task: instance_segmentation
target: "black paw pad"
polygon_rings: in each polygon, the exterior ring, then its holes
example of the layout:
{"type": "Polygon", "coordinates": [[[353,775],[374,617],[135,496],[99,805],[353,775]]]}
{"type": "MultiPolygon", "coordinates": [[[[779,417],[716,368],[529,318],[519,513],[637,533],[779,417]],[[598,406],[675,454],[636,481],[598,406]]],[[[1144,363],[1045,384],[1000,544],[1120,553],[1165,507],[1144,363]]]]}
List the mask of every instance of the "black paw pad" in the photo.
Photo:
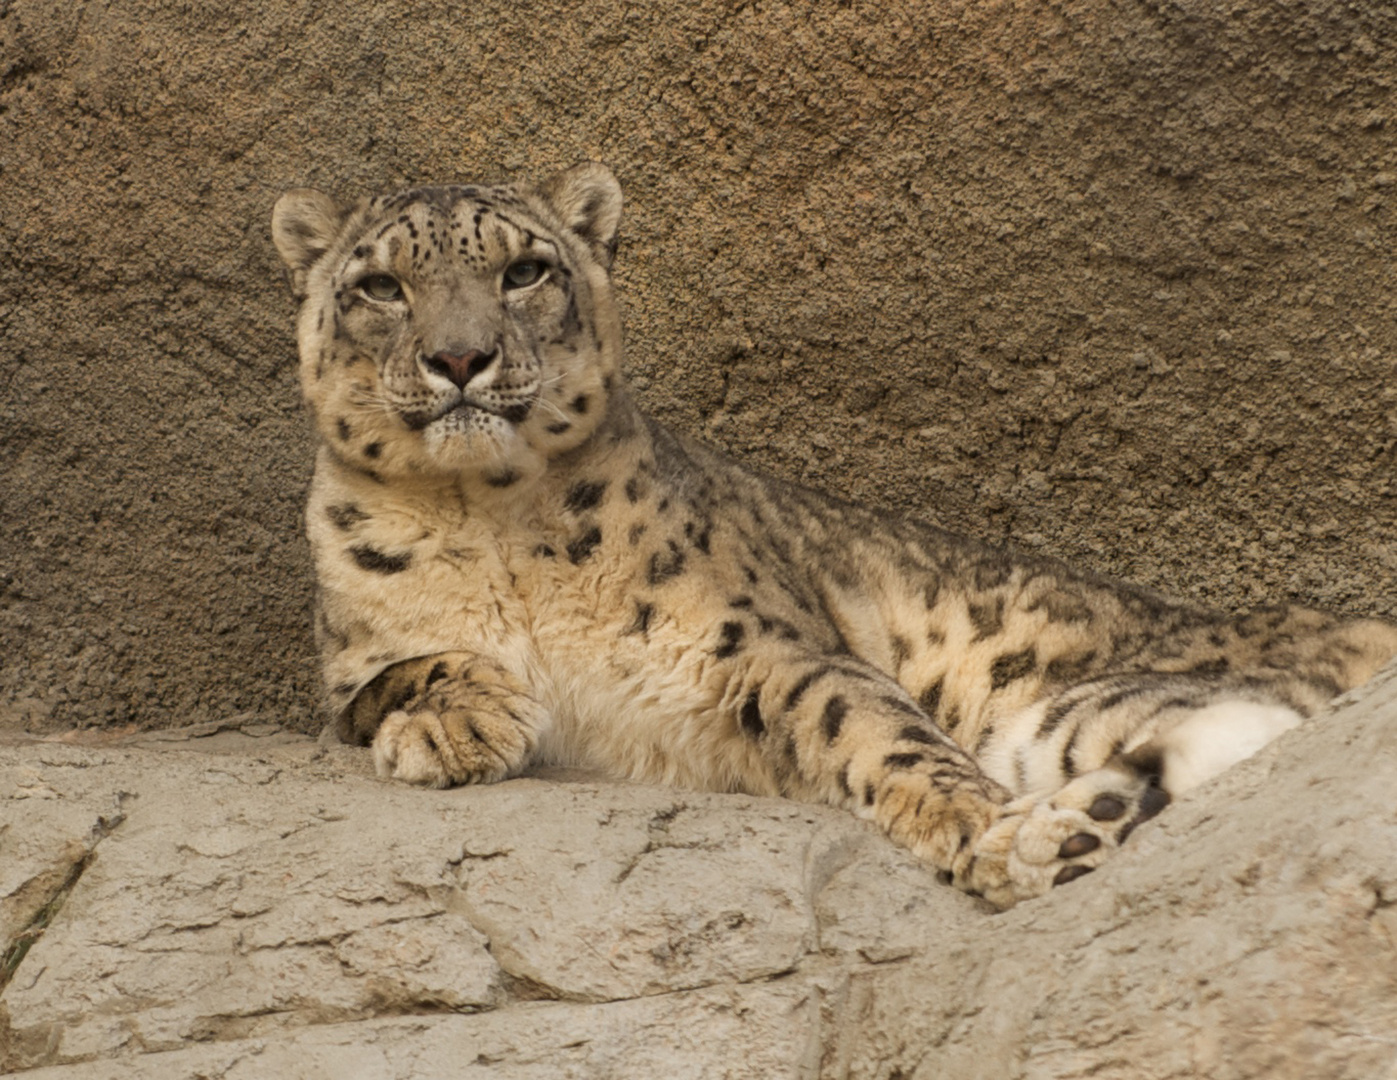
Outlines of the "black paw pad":
{"type": "Polygon", "coordinates": [[[1122,844],[1137,826],[1160,813],[1171,801],[1171,795],[1158,785],[1153,784],[1146,789],[1140,800],[1138,812],[1120,831],[1117,836],[1117,841],[1122,844]]]}
{"type": "Polygon", "coordinates": [[[1127,807],[1124,801],[1116,797],[1108,795],[1101,795],[1094,800],[1087,812],[1092,819],[1098,821],[1115,821],[1125,814],[1127,807]]]}
{"type": "Polygon", "coordinates": [[[1059,871],[1052,882],[1054,886],[1065,884],[1078,878],[1084,875],[1092,872],[1093,868],[1079,865],[1065,867],[1059,871]]]}
{"type": "Polygon", "coordinates": [[[1100,845],[1100,838],[1087,833],[1079,833],[1062,842],[1059,849],[1058,857],[1064,859],[1077,858],[1096,850],[1100,845]]]}
{"type": "Polygon", "coordinates": [[[1171,801],[1171,795],[1161,787],[1150,785],[1142,795],[1137,820],[1142,821],[1147,820],[1155,816],[1165,808],[1171,801]]]}

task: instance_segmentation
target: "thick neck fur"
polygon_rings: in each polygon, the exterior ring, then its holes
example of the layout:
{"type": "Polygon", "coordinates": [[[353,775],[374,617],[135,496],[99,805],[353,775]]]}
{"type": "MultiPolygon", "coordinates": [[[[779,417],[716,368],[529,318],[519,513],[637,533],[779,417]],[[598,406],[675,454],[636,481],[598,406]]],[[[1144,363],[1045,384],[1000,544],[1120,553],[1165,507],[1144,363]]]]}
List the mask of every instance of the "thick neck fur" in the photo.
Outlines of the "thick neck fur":
{"type": "Polygon", "coordinates": [[[585,442],[538,465],[531,473],[521,468],[492,477],[473,469],[452,473],[428,473],[393,477],[390,482],[339,451],[333,438],[321,438],[321,467],[338,484],[346,484],[363,493],[370,501],[399,503],[405,500],[434,506],[447,513],[454,506],[466,515],[516,527],[528,523],[543,531],[550,531],[547,519],[575,484],[584,478],[617,472],[619,458],[654,461],[655,433],[668,442],[675,438],[639,411],[626,385],[618,379],[607,400],[604,414],[585,442]]]}

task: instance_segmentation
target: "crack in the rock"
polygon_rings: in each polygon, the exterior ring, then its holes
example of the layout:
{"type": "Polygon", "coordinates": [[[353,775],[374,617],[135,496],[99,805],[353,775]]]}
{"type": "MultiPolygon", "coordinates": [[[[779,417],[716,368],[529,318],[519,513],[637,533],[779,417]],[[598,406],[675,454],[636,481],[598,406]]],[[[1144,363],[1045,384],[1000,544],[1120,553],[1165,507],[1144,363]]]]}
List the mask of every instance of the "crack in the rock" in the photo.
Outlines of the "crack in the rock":
{"type": "Polygon", "coordinates": [[[914,950],[908,947],[906,951],[891,955],[882,957],[875,955],[871,949],[863,948],[856,950],[860,959],[871,968],[885,968],[906,963],[915,958],[917,954],[914,950]]]}
{"type": "MultiPolygon", "coordinates": [[[[43,890],[46,894],[25,925],[7,944],[0,962],[0,995],[6,989],[31,948],[42,936],[70,892],[92,861],[92,851],[78,847],[81,853],[75,861],[69,863],[67,872],[60,877],[55,885],[43,890]]],[[[48,875],[41,875],[25,885],[33,885],[48,875]]]]}
{"type": "MultiPolygon", "coordinates": [[[[237,770],[215,766],[210,766],[205,769],[205,775],[212,775],[226,778],[244,787],[264,787],[273,783],[282,775],[284,770],[279,767],[271,767],[270,773],[249,778],[244,776],[237,770]]],[[[264,762],[255,762],[260,765],[264,762]]]]}
{"type": "Polygon", "coordinates": [[[670,841],[670,827],[680,814],[689,809],[688,803],[676,802],[667,808],[653,813],[647,823],[649,838],[644,848],[629,858],[614,880],[614,884],[620,885],[632,874],[646,856],[660,850],[697,850],[720,851],[723,846],[720,842],[709,839],[696,839],[684,842],[670,841]]]}
{"type": "MultiPolygon", "coordinates": [[[[380,999],[361,1006],[336,1006],[320,1005],[293,1007],[267,1007],[248,1011],[200,1015],[190,1022],[191,1039],[203,1042],[226,1042],[256,1036],[259,1021],[274,1017],[282,1030],[353,1023],[389,1018],[422,1016],[475,1015],[496,1010],[497,1005],[476,1004],[464,1005],[451,1003],[435,996],[385,993],[380,999]]],[[[157,1046],[150,1052],[161,1052],[178,1048],[179,1044],[157,1046]]]]}
{"type": "Polygon", "coordinates": [[[463,846],[461,855],[457,858],[451,858],[447,860],[447,865],[454,870],[458,870],[469,861],[488,861],[501,858],[506,858],[513,854],[513,849],[507,848],[478,852],[472,851],[463,846]]]}
{"type": "Polygon", "coordinates": [[[505,996],[505,1004],[516,1002],[545,1001],[583,1003],[598,1003],[593,998],[582,996],[568,995],[558,988],[526,975],[514,973],[507,968],[486,944],[500,971],[500,987],[505,996]]]}
{"type": "Polygon", "coordinates": [[[97,845],[125,821],[125,814],[122,808],[130,793],[118,792],[116,796],[117,808],[111,816],[100,816],[84,840],[71,843],[59,864],[40,874],[22,886],[20,891],[31,889],[39,894],[32,913],[23,927],[5,946],[0,958],[0,996],[4,993],[27,955],[44,934],[83,875],[95,859],[97,845]]]}
{"type": "Polygon", "coordinates": [[[632,874],[646,856],[662,850],[682,850],[723,851],[721,843],[708,840],[696,840],[684,842],[656,841],[652,839],[646,842],[645,847],[631,857],[615,877],[613,883],[619,886],[632,874]]]}
{"type": "MultiPolygon", "coordinates": [[[[601,1005],[619,1002],[645,1000],[705,990],[717,986],[733,986],[756,985],[776,981],[800,974],[810,961],[822,959],[815,949],[807,948],[787,966],[779,970],[753,974],[745,977],[716,977],[671,988],[610,995],[566,990],[516,970],[496,950],[490,934],[467,915],[467,919],[486,940],[485,947],[498,967],[500,974],[500,986],[506,998],[493,1009],[504,1008],[517,1002],[550,1001],[564,1003],[601,1005]]],[[[587,942],[582,943],[600,958],[601,954],[587,942]]],[[[710,926],[719,920],[712,920],[710,926]]]]}
{"type": "MultiPolygon", "coordinates": [[[[516,994],[505,993],[497,1003],[466,1006],[445,1004],[428,996],[385,999],[367,1007],[263,1008],[241,1013],[204,1014],[191,1020],[188,1037],[177,1042],[149,1041],[136,1037],[126,1044],[126,1051],[136,1050],[133,1060],[159,1060],[160,1056],[189,1048],[190,1043],[229,1043],[244,1039],[276,1037],[308,1028],[358,1024],[379,1019],[435,1018],[453,1016],[474,1016],[501,1011],[521,1002],[543,1001],[556,1004],[585,1004],[603,1008],[635,1001],[660,999],[702,993],[717,987],[751,985],[768,981],[778,976],[747,980],[716,980],[668,990],[609,998],[516,994]],[[287,1018],[273,1032],[257,1032],[258,1021],[268,1018],[287,1018]]],[[[47,1064],[76,1065],[105,1060],[105,1056],[99,1052],[75,1054],[47,1064]]],[[[559,1048],[583,1045],[592,1040],[582,1038],[559,1048]]]]}

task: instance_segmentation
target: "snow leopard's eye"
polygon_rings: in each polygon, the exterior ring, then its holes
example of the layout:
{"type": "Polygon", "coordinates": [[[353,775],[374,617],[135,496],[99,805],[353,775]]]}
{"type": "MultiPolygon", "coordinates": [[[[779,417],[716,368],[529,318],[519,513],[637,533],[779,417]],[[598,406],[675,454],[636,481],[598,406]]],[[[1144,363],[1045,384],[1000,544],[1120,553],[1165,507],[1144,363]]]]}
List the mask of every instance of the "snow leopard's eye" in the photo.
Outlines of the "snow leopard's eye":
{"type": "Polygon", "coordinates": [[[521,259],[508,266],[503,275],[504,288],[509,289],[514,289],[526,287],[533,284],[542,278],[546,270],[546,264],[537,259],[521,259]]]}
{"type": "Polygon", "coordinates": [[[374,274],[363,278],[357,285],[370,299],[383,302],[393,301],[403,298],[403,292],[400,284],[394,277],[384,274],[374,274]]]}

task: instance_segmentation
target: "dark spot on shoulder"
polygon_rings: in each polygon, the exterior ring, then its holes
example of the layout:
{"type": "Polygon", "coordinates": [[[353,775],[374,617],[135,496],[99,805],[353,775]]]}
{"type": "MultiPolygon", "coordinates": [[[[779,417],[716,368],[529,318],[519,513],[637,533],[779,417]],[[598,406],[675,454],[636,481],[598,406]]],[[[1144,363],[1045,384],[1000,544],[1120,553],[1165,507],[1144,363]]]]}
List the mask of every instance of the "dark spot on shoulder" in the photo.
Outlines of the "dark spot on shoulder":
{"type": "Polygon", "coordinates": [[[745,629],[741,623],[729,621],[722,624],[720,628],[720,641],[713,654],[716,658],[723,659],[730,657],[740,650],[745,633],[745,629]]]}
{"type": "Polygon", "coordinates": [[[364,447],[364,454],[371,459],[377,459],[381,456],[382,444],[376,441],[368,444],[364,447]]]}
{"type": "Polygon", "coordinates": [[[982,640],[999,632],[1003,625],[1004,600],[1001,596],[984,602],[969,602],[968,607],[968,615],[976,631],[975,640],[982,640]]]}
{"type": "Polygon", "coordinates": [[[1049,619],[1055,622],[1072,623],[1082,623],[1091,621],[1093,613],[1090,604],[1080,597],[1073,596],[1062,589],[1055,587],[1047,590],[1029,604],[1026,610],[1030,612],[1044,611],[1049,619]]]}
{"type": "Polygon", "coordinates": [[[651,557],[648,568],[648,582],[653,586],[680,575],[683,571],[686,557],[673,541],[669,541],[668,551],[654,553],[651,557]]]}
{"type": "Polygon", "coordinates": [[[646,635],[655,609],[652,604],[635,601],[636,613],[632,624],[622,633],[628,635],[637,634],[646,635]]]}
{"type": "Polygon", "coordinates": [[[760,712],[759,703],[759,695],[757,691],[753,691],[746,699],[741,709],[740,716],[740,723],[745,733],[754,739],[759,738],[765,733],[766,728],[760,712]]]}
{"type": "Polygon", "coordinates": [[[785,704],[787,710],[794,708],[799,702],[810,687],[818,680],[833,671],[834,669],[828,666],[822,666],[806,673],[788,692],[785,704]]]}
{"type": "Polygon", "coordinates": [[[1053,684],[1078,682],[1087,674],[1096,658],[1095,652],[1089,652],[1076,656],[1058,657],[1048,662],[1044,669],[1044,680],[1053,684]]]}
{"type": "Polygon", "coordinates": [[[1033,674],[1037,666],[1035,650],[1031,647],[1019,652],[1001,655],[994,660],[991,666],[991,690],[999,690],[1013,682],[1033,674]]]}
{"type": "Polygon", "coordinates": [[[579,394],[570,404],[570,408],[579,415],[583,415],[587,412],[589,404],[589,399],[587,395],[583,394],[579,394]]]}
{"type": "Polygon", "coordinates": [[[763,634],[775,634],[785,640],[794,641],[800,640],[800,633],[792,624],[778,617],[771,617],[757,612],[759,631],[763,634]]]}
{"type": "Polygon", "coordinates": [[[934,718],[937,714],[939,708],[943,685],[943,680],[939,679],[924,690],[919,697],[919,705],[927,715],[934,718]]]}
{"type": "Polygon", "coordinates": [[[601,543],[602,535],[600,528],[593,527],[581,536],[570,542],[567,546],[567,551],[570,561],[575,565],[580,563],[591,555],[597,546],[601,543]]]}
{"type": "Polygon", "coordinates": [[[549,434],[558,435],[562,434],[571,429],[572,424],[566,421],[562,421],[547,425],[546,429],[549,434]]]}
{"type": "Polygon", "coordinates": [[[366,545],[358,545],[347,550],[359,567],[368,571],[384,574],[396,574],[407,569],[412,559],[411,551],[393,556],[366,545]]]}
{"type": "Polygon", "coordinates": [[[352,429],[346,419],[341,417],[336,420],[336,430],[341,440],[347,441],[352,438],[352,429]]]}
{"type": "Polygon", "coordinates": [[[1013,565],[1006,558],[1001,557],[992,561],[981,562],[974,567],[974,579],[977,590],[985,590],[998,588],[1006,584],[1013,578],[1013,565]]]}
{"type": "Polygon", "coordinates": [[[493,487],[500,488],[511,486],[521,478],[517,470],[507,469],[502,472],[488,475],[485,478],[487,484],[493,487]]]}
{"type": "Polygon", "coordinates": [[[335,527],[343,531],[348,531],[356,524],[369,519],[369,515],[365,513],[353,504],[339,504],[327,507],[325,512],[327,517],[335,527]]]}
{"type": "Polygon", "coordinates": [[[926,728],[913,725],[903,726],[898,735],[899,740],[913,741],[927,745],[936,745],[940,742],[933,733],[926,728]]]}
{"type": "Polygon", "coordinates": [[[638,502],[641,493],[639,476],[632,476],[626,482],[624,489],[625,494],[628,501],[633,504],[638,502]]]}
{"type": "Polygon", "coordinates": [[[891,695],[883,695],[880,700],[887,707],[897,712],[917,718],[922,720],[923,714],[916,706],[901,698],[891,695]]]}
{"type": "Polygon", "coordinates": [[[821,719],[821,727],[827,741],[832,742],[837,738],[842,728],[843,721],[849,710],[848,704],[842,697],[835,695],[828,700],[823,711],[821,719]]]}
{"type": "Polygon", "coordinates": [[[644,523],[636,523],[631,526],[628,535],[628,539],[630,546],[635,546],[647,530],[648,526],[644,523]]]}
{"type": "Polygon", "coordinates": [[[898,671],[906,662],[911,654],[911,645],[907,638],[895,633],[890,635],[890,640],[893,656],[893,672],[898,671]]]}
{"type": "Polygon", "coordinates": [[[565,497],[564,508],[572,512],[582,512],[596,507],[603,500],[607,487],[607,481],[581,481],[572,486],[565,497]]]}
{"type": "Polygon", "coordinates": [[[925,761],[925,755],[920,752],[911,752],[907,753],[894,753],[886,755],[883,760],[885,767],[892,769],[907,769],[925,761]]]}

